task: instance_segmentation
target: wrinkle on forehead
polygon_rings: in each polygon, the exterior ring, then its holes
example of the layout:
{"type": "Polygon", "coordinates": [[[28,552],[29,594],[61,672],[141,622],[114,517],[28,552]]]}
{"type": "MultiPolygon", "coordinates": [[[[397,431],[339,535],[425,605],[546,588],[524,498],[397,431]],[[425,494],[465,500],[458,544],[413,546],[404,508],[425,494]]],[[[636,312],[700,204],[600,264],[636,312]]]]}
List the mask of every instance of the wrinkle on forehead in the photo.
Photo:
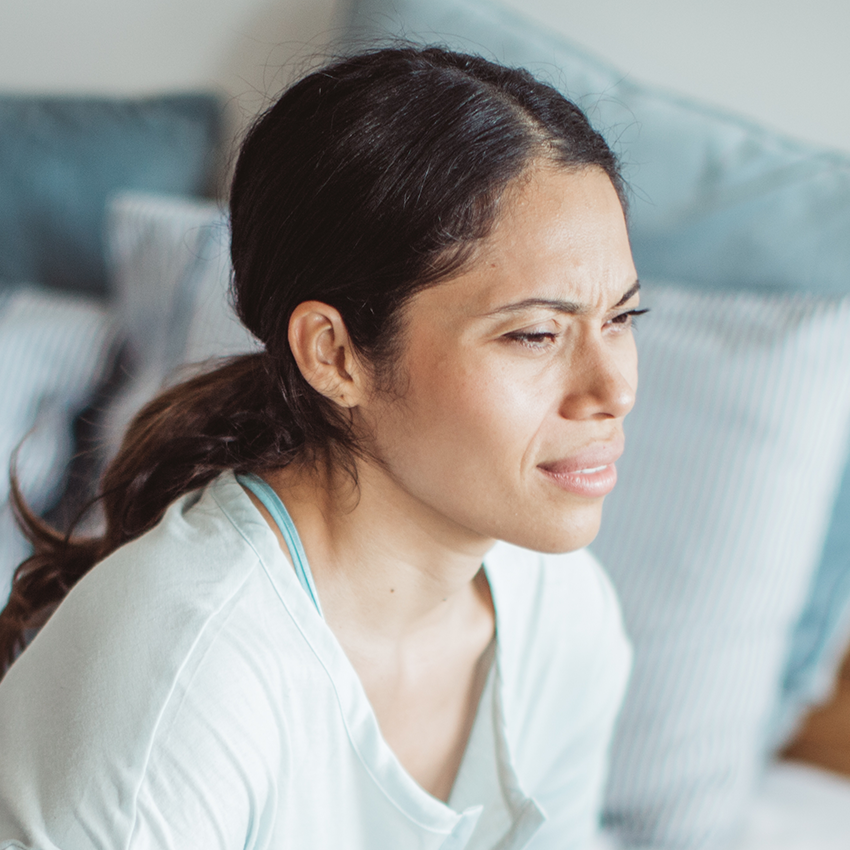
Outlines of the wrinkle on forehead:
{"type": "MultiPolygon", "coordinates": [[[[585,315],[593,311],[592,305],[571,301],[565,301],[557,299],[529,298],[521,301],[510,303],[497,308],[485,314],[487,317],[520,312],[529,309],[537,308],[548,309],[558,313],[573,315],[585,315]]],[[[635,281],[613,307],[620,307],[637,294],[640,289],[640,281],[635,281]]]]}
{"type": "Polygon", "coordinates": [[[475,257],[458,276],[418,293],[409,306],[420,316],[431,314],[436,322],[453,325],[490,314],[514,304],[523,304],[523,309],[546,308],[545,302],[554,302],[558,312],[578,314],[609,311],[617,306],[637,280],[630,249],[623,211],[616,190],[604,170],[595,167],[572,170],[545,164],[531,169],[503,200],[501,214],[489,236],[476,246],[475,257]]]}

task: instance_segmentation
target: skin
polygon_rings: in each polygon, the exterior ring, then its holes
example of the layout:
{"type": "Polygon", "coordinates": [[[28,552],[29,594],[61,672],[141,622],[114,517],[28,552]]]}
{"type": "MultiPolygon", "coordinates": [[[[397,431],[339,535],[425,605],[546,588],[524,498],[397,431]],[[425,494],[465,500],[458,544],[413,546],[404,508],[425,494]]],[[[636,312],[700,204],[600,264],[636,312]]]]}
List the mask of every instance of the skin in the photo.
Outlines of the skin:
{"type": "Polygon", "coordinates": [[[572,172],[537,163],[505,193],[500,219],[461,275],[418,293],[404,310],[404,350],[395,395],[375,391],[368,367],[352,347],[339,313],[321,302],[306,302],[298,306],[290,322],[290,344],[303,374],[316,389],[346,409],[370,456],[357,461],[358,487],[329,467],[290,466],[267,477],[286,503],[302,538],[327,620],[360,677],[386,740],[413,779],[439,799],[447,800],[461,760],[487,672],[494,635],[494,611],[481,560],[498,538],[542,552],[567,552],[589,544],[599,528],[603,498],[569,493],[542,466],[589,451],[622,449],[623,419],[633,406],[637,380],[637,360],[629,312],[637,307],[636,278],[622,209],[608,177],[596,167],[572,172]]]}

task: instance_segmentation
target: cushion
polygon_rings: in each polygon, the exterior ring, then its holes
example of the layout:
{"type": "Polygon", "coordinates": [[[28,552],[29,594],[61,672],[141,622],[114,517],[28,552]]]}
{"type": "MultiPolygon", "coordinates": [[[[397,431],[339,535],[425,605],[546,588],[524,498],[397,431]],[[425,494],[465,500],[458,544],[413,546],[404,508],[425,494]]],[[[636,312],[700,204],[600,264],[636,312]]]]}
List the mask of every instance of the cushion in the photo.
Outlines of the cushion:
{"type": "MultiPolygon", "coordinates": [[[[349,49],[370,45],[387,33],[447,44],[532,70],[578,102],[621,155],[632,189],[631,237],[640,276],[675,281],[681,293],[787,294],[792,326],[799,293],[826,298],[850,293],[850,160],[784,139],[746,121],[628,80],[617,70],[515,12],[483,0],[355,0],[345,38],[349,49]]],[[[733,646],[720,644],[712,656],[710,628],[702,645],[694,634],[688,652],[668,650],[662,640],[636,634],[635,702],[626,705],[623,724],[654,744],[639,754],[617,756],[611,806],[632,841],[662,841],[675,834],[682,847],[697,846],[708,828],[718,834],[729,831],[748,794],[761,750],[782,740],[807,702],[820,696],[834,676],[841,645],[850,630],[850,484],[846,440],[830,439],[830,466],[816,482],[822,527],[810,524],[784,574],[770,578],[785,606],[766,629],[761,655],[751,646],[746,657],[765,661],[746,689],[739,691],[733,646]],[[699,685],[699,664],[714,670],[715,698],[729,701],[725,718],[702,714],[702,756],[672,757],[681,734],[677,720],[688,705],[676,694],[677,682],[699,685]],[[842,467],[845,483],[834,509],[830,502],[842,467]],[[776,629],[783,621],[789,638],[781,651],[776,629]],[[827,544],[812,582],[813,562],[826,536],[827,544]],[[740,758],[731,751],[732,740],[746,751],[740,758]],[[743,736],[735,730],[740,708],[743,736]],[[643,767],[653,779],[643,787],[643,767]],[[806,612],[798,610],[809,593],[806,612]],[[835,517],[827,532],[824,519],[835,517]],[[722,665],[733,665],[727,678],[722,665]],[[669,696],[672,714],[665,713],[669,696]]],[[[642,547],[643,558],[630,559],[630,574],[638,578],[647,570],[671,593],[654,596],[628,580],[619,590],[634,623],[657,616],[660,622],[678,624],[688,593],[696,606],[704,585],[675,555],[664,556],[666,542],[658,553],[642,547]]],[[[677,503],[668,517],[654,516],[634,531],[636,547],[646,538],[658,544],[658,528],[676,528],[672,541],[693,548],[701,537],[677,503]]],[[[689,454],[659,455],[649,477],[668,475],[678,462],[702,470],[700,448],[691,444],[689,454]]],[[[681,507],[711,498],[695,474],[677,482],[690,487],[681,507]]],[[[642,389],[634,419],[651,412],[644,387],[651,378],[652,359],[642,355],[642,389]]],[[[752,510],[763,510],[789,489],[774,492],[766,485],[753,494],[752,510]]],[[[741,539],[730,551],[737,557],[758,548],[758,534],[741,539]]],[[[765,577],[757,566],[736,576],[744,590],[765,577]]],[[[799,420],[801,407],[791,399],[788,411],[776,407],[776,416],[799,420]]],[[[694,330],[704,331],[708,316],[684,311],[694,330]]],[[[728,575],[717,599],[734,600],[728,575]]],[[[755,454],[741,463],[763,463],[757,440],[751,440],[755,454]]],[[[723,427],[740,427],[737,409],[721,408],[734,418],[723,427]]],[[[688,399],[694,395],[681,380],[672,385],[688,399]]],[[[602,547],[612,525],[609,513],[603,525],[602,547]]],[[[665,431],[666,400],[656,414],[665,431]]],[[[782,312],[771,312],[781,338],[782,312]]],[[[711,610],[716,620],[724,610],[720,600],[711,610]]],[[[824,430],[835,435],[836,423],[823,421],[824,430]]],[[[657,315],[644,324],[649,338],[657,315]]],[[[694,631],[711,621],[693,619],[694,631]]],[[[729,311],[743,304],[732,295],[729,311]]],[[[678,641],[678,631],[671,626],[670,642],[678,641]]],[[[740,342],[745,356],[752,339],[740,342]]],[[[775,339],[774,356],[785,350],[775,339]]],[[[734,383],[737,366],[732,369],[726,377],[734,383]]],[[[623,462],[629,464],[635,439],[623,462]]],[[[782,506],[787,516],[794,499],[782,506]]]]}
{"type": "Polygon", "coordinates": [[[637,267],[642,275],[687,282],[704,288],[785,290],[843,294],[850,290],[850,161],[847,157],[791,141],[748,122],[694,102],[630,81],[623,73],[520,14],[488,0],[354,0],[345,37],[348,48],[374,46],[376,38],[389,33],[465,49],[511,65],[527,67],[539,77],[554,84],[579,104],[622,157],[625,175],[633,190],[630,228],[637,267]]]}
{"type": "Polygon", "coordinates": [[[114,453],[132,416],[165,385],[181,376],[182,365],[257,349],[255,340],[236,318],[229,301],[230,270],[228,221],[216,203],[175,196],[140,193],[125,193],[115,197],[109,207],[107,226],[109,266],[116,295],[116,315],[127,342],[124,367],[127,378],[106,417],[104,440],[109,455],[114,453]]]}
{"type": "Polygon", "coordinates": [[[90,299],[75,295],[54,293],[30,285],[0,292],[0,413],[0,592],[0,600],[7,599],[12,571],[29,552],[29,546],[15,525],[9,502],[8,463],[14,449],[21,443],[16,466],[24,496],[35,511],[42,512],[62,493],[64,476],[73,448],[73,419],[87,404],[110,367],[110,353],[115,335],[113,323],[103,307],[90,299]]]}
{"type": "Polygon", "coordinates": [[[207,94],[189,94],[130,100],[96,98],[4,96],[0,99],[0,287],[22,279],[81,292],[105,294],[107,286],[103,238],[106,201],[116,191],[128,188],[199,195],[210,189],[221,120],[221,107],[217,97],[207,94]]]}
{"type": "Polygon", "coordinates": [[[690,287],[645,282],[646,302],[653,311],[637,330],[642,380],[636,407],[626,422],[627,449],[619,464],[619,485],[607,499],[602,530],[593,545],[620,593],[628,630],[635,643],[635,670],[613,749],[606,818],[632,845],[695,847],[729,839],[745,811],[763,763],[766,739],[788,653],[788,637],[801,613],[819,558],[841,471],[834,458],[843,456],[850,434],[850,384],[845,373],[850,357],[850,297],[748,293],[701,293],[690,287]]]}

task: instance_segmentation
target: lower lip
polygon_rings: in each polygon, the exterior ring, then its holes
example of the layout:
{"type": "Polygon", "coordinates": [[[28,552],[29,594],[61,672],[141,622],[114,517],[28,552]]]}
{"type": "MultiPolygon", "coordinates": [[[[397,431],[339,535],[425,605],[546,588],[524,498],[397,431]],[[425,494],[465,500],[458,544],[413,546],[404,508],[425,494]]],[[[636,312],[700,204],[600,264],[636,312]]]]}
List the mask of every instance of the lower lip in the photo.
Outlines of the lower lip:
{"type": "Polygon", "coordinates": [[[555,472],[540,468],[541,472],[551,481],[563,490],[582,497],[593,498],[603,497],[612,491],[617,481],[616,465],[612,463],[596,471],[592,472],[555,472]]]}

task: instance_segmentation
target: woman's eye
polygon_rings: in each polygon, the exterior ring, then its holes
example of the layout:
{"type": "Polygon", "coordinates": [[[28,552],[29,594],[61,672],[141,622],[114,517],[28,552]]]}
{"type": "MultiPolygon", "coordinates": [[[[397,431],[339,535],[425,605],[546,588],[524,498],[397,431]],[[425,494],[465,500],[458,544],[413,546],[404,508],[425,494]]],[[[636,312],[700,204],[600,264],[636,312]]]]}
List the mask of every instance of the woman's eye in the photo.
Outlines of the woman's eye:
{"type": "Polygon", "coordinates": [[[513,332],[505,335],[507,339],[518,342],[531,348],[542,348],[554,342],[557,336],[555,332],[534,331],[530,332],[513,332]]]}
{"type": "Polygon", "coordinates": [[[634,326],[636,317],[649,312],[648,308],[644,309],[633,309],[617,315],[610,320],[611,324],[626,326],[634,326]]]}

